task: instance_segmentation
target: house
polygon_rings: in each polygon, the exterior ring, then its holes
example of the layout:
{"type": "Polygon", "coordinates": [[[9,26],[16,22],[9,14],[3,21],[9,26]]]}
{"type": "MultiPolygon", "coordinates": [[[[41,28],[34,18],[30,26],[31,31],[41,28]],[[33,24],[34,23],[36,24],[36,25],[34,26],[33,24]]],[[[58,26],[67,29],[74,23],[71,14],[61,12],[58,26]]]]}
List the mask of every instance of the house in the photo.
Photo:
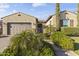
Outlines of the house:
{"type": "MultiPolygon", "coordinates": [[[[44,27],[48,26],[49,28],[51,26],[56,28],[57,26],[56,18],[56,14],[49,16],[49,18],[45,21],[41,21],[36,18],[37,17],[32,16],[19,12],[17,13],[16,13],[0,18],[3,20],[2,23],[2,34],[5,35],[12,35],[17,34],[23,31],[29,30],[37,32],[44,32],[44,30],[45,32],[44,27]]],[[[63,27],[77,27],[78,21],[77,22],[77,17],[76,13],[74,13],[70,11],[64,10],[65,11],[61,11],[60,14],[60,26],[63,27]]]]}
{"type": "Polygon", "coordinates": [[[1,18],[3,20],[2,25],[3,29],[2,32],[3,30],[2,34],[5,35],[12,35],[17,34],[23,31],[28,30],[36,31],[37,27],[37,25],[38,19],[36,17],[25,14],[24,13],[18,12],[19,13],[15,13],[1,18]]]}
{"type": "MultiPolygon", "coordinates": [[[[60,27],[77,27],[78,21],[77,22],[77,17],[76,13],[74,13],[70,11],[64,10],[65,11],[61,11],[60,14],[60,27]]],[[[55,25],[57,24],[56,19],[56,14],[52,15],[45,21],[45,26],[49,26],[50,28],[50,25],[54,27],[58,27],[55,25]]]]}

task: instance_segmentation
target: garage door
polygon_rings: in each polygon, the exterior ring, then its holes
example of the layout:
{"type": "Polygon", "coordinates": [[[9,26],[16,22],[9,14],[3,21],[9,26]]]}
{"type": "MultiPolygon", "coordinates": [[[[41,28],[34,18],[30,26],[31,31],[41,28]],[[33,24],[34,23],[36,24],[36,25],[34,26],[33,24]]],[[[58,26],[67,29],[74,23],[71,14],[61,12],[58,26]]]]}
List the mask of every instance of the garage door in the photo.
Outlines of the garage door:
{"type": "Polygon", "coordinates": [[[10,24],[10,34],[12,35],[17,34],[23,31],[31,29],[32,27],[31,23],[22,24],[24,23],[20,24],[10,24]]]}

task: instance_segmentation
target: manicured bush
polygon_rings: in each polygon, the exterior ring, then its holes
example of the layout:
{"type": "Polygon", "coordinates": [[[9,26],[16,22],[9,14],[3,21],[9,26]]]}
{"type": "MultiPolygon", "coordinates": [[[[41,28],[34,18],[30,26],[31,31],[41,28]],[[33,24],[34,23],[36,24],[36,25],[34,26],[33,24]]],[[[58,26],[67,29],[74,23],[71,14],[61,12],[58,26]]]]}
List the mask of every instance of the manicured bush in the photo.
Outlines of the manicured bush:
{"type": "Polygon", "coordinates": [[[23,32],[20,34],[16,35],[11,38],[11,42],[9,47],[3,51],[3,55],[7,54],[7,52],[10,56],[10,54],[16,56],[36,56],[45,55],[43,56],[47,55],[45,56],[49,55],[53,55],[55,54],[50,54],[53,53],[53,52],[52,49],[49,48],[51,47],[49,47],[45,44],[44,44],[42,40],[44,39],[43,35],[42,34],[38,34],[30,32],[23,32]],[[51,51],[52,51],[52,52],[50,53],[49,52],[51,51]],[[41,51],[42,51],[42,52],[41,53],[41,51]],[[47,53],[46,54],[46,52],[47,52],[47,53]]]}
{"type": "Polygon", "coordinates": [[[71,36],[78,36],[79,34],[79,28],[75,28],[67,27],[62,27],[61,30],[64,34],[71,36]]]}
{"type": "Polygon", "coordinates": [[[51,37],[52,41],[57,45],[63,49],[66,50],[73,50],[74,48],[74,41],[69,37],[64,34],[65,33],[60,32],[56,32],[52,34],[51,37]]]}

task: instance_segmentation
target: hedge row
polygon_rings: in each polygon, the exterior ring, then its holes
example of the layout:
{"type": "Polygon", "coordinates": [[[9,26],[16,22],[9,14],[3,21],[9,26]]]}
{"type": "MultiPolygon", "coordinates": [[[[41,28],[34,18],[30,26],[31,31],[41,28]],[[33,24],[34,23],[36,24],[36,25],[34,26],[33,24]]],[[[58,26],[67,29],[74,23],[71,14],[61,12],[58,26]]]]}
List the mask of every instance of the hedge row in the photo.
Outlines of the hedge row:
{"type": "Polygon", "coordinates": [[[65,28],[67,27],[62,27],[61,30],[64,34],[71,36],[78,36],[79,34],[79,28],[71,28],[69,27],[65,28]]]}
{"type": "Polygon", "coordinates": [[[64,50],[74,50],[74,41],[69,37],[65,35],[61,32],[56,32],[52,34],[51,37],[52,40],[56,45],[60,47],[64,50]]]}

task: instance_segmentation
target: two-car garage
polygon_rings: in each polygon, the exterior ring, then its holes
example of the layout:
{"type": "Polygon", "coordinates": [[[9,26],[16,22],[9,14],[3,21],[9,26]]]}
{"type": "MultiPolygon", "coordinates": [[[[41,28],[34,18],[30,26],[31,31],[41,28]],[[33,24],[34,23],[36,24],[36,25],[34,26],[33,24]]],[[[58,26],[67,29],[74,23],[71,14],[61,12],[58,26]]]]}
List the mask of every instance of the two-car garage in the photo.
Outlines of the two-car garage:
{"type": "Polygon", "coordinates": [[[15,13],[4,17],[2,18],[3,22],[2,23],[3,31],[3,35],[14,35],[26,30],[29,30],[36,31],[37,27],[36,28],[37,24],[36,26],[38,20],[37,19],[36,17],[32,16],[19,12],[20,13],[15,13]]]}

